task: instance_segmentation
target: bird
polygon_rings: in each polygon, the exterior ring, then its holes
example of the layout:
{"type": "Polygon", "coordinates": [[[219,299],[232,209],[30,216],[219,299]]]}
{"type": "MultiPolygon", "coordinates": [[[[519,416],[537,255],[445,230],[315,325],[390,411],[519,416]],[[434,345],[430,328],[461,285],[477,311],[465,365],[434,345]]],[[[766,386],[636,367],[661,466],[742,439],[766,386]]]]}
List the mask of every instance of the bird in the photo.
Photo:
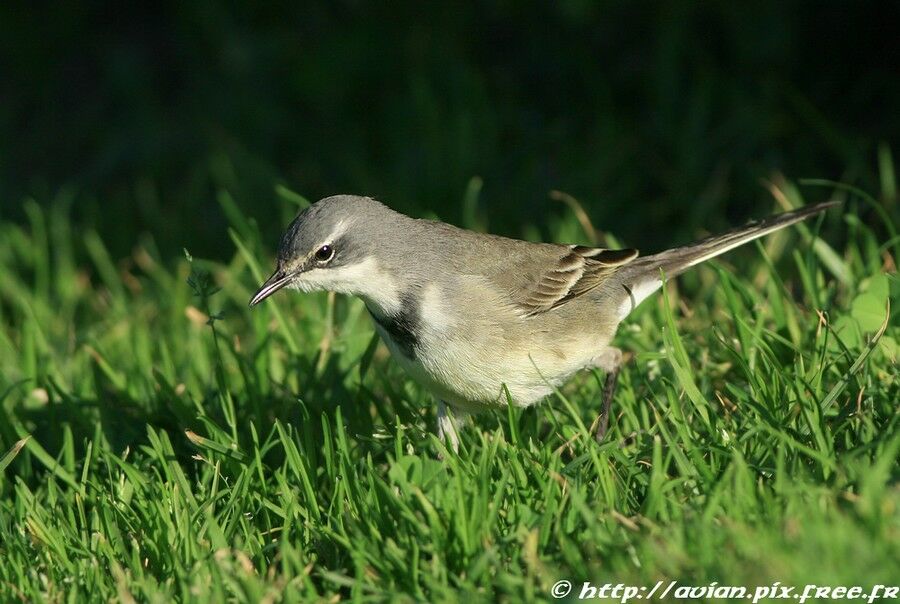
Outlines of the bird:
{"type": "Polygon", "coordinates": [[[250,299],[251,308],[285,287],[305,292],[326,290],[362,299],[378,333],[399,365],[437,399],[437,433],[440,438],[458,452],[460,426],[470,415],[510,404],[523,408],[538,403],[580,370],[598,369],[606,373],[596,437],[602,441],[608,427],[610,407],[624,353],[611,344],[619,325],[634,309],[670,279],[707,260],[833,207],[838,202],[825,202],[786,212],[680,247],[641,257],[637,249],[616,249],[526,241],[463,229],[443,222],[409,217],[368,196],[337,195],[324,198],[301,211],[286,229],[279,244],[275,270],[250,299]]]}

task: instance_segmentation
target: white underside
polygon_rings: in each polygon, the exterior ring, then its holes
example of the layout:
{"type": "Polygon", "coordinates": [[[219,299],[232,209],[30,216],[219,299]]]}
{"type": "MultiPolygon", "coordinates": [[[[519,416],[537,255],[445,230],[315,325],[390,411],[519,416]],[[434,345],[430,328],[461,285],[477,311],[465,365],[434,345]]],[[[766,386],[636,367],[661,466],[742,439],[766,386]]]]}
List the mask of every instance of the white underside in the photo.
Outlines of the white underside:
{"type": "Polygon", "coordinates": [[[496,321],[487,324],[482,316],[475,316],[471,312],[451,313],[447,299],[434,285],[423,291],[418,346],[413,358],[406,357],[401,347],[392,341],[389,333],[376,323],[375,327],[396,360],[413,378],[439,399],[459,410],[474,412],[506,406],[510,400],[516,406],[530,406],[550,395],[572,374],[587,367],[608,368],[610,357],[604,353],[608,344],[601,336],[587,332],[570,333],[564,344],[557,336],[515,329],[514,324],[524,320],[510,310],[508,316],[498,316],[496,321]],[[467,321],[462,327],[455,321],[467,321]]]}
{"type": "Polygon", "coordinates": [[[619,321],[623,320],[626,316],[632,312],[637,306],[661,287],[662,283],[661,279],[649,279],[630,288],[628,297],[622,302],[617,310],[617,316],[619,321]]]}

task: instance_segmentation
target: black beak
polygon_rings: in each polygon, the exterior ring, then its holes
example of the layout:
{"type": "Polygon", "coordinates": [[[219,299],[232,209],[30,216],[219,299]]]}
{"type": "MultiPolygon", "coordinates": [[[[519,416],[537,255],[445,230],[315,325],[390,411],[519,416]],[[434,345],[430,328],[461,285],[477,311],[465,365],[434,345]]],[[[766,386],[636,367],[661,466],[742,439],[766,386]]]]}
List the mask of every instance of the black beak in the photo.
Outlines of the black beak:
{"type": "Polygon", "coordinates": [[[264,282],[250,300],[249,306],[253,307],[290,283],[294,275],[286,273],[279,268],[264,282]]]}

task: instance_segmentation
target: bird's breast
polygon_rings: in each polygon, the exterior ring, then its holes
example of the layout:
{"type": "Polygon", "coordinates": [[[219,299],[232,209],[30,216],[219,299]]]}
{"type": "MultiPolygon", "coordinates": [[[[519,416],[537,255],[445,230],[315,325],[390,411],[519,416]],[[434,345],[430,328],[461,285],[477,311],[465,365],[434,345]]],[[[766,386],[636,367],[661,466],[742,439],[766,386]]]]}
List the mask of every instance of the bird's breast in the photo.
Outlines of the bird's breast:
{"type": "Polygon", "coordinates": [[[526,320],[492,302],[489,294],[462,296],[469,291],[462,288],[441,290],[434,283],[400,296],[400,302],[389,312],[379,312],[378,308],[367,304],[377,330],[399,365],[437,397],[457,407],[475,410],[507,404],[507,391],[516,405],[526,406],[535,403],[546,395],[568,375],[586,366],[603,349],[609,337],[584,328],[584,321],[569,322],[556,315],[526,320]]]}

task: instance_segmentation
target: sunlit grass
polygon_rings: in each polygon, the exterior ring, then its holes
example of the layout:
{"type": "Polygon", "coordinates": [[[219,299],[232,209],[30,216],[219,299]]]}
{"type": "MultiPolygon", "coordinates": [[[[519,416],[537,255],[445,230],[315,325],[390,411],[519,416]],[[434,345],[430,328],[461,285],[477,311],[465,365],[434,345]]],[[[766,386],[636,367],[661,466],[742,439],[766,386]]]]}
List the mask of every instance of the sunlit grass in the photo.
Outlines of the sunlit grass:
{"type": "MultiPolygon", "coordinates": [[[[600,375],[580,375],[540,408],[483,416],[464,435],[459,456],[447,451],[432,433],[435,402],[392,363],[375,339],[361,302],[327,295],[279,295],[251,312],[245,304],[267,269],[272,242],[261,243],[255,223],[223,194],[218,198],[232,226],[233,258],[226,264],[208,262],[141,240],[126,260],[112,259],[99,235],[73,226],[61,204],[46,212],[28,203],[29,225],[0,225],[0,600],[235,600],[352,598],[381,600],[399,592],[417,600],[445,600],[464,592],[481,598],[549,599],[549,587],[558,579],[648,585],[663,577],[691,583],[865,585],[888,582],[900,575],[898,320],[900,288],[895,269],[897,241],[881,241],[875,233],[896,233],[896,208],[874,213],[885,224],[865,224],[856,212],[871,205],[852,190],[822,187],[802,189],[812,200],[832,194],[847,201],[842,209],[687,274],[633,314],[621,329],[616,343],[636,356],[622,371],[608,440],[598,446],[588,429],[599,410],[600,375]]],[[[585,222],[574,216],[554,227],[557,240],[585,239],[585,222]]],[[[797,188],[779,182],[774,197],[789,205],[804,203],[797,188]]],[[[466,211],[475,221],[478,182],[467,194],[466,211]]],[[[282,189],[284,203],[302,205],[304,199],[282,189]]]]}

